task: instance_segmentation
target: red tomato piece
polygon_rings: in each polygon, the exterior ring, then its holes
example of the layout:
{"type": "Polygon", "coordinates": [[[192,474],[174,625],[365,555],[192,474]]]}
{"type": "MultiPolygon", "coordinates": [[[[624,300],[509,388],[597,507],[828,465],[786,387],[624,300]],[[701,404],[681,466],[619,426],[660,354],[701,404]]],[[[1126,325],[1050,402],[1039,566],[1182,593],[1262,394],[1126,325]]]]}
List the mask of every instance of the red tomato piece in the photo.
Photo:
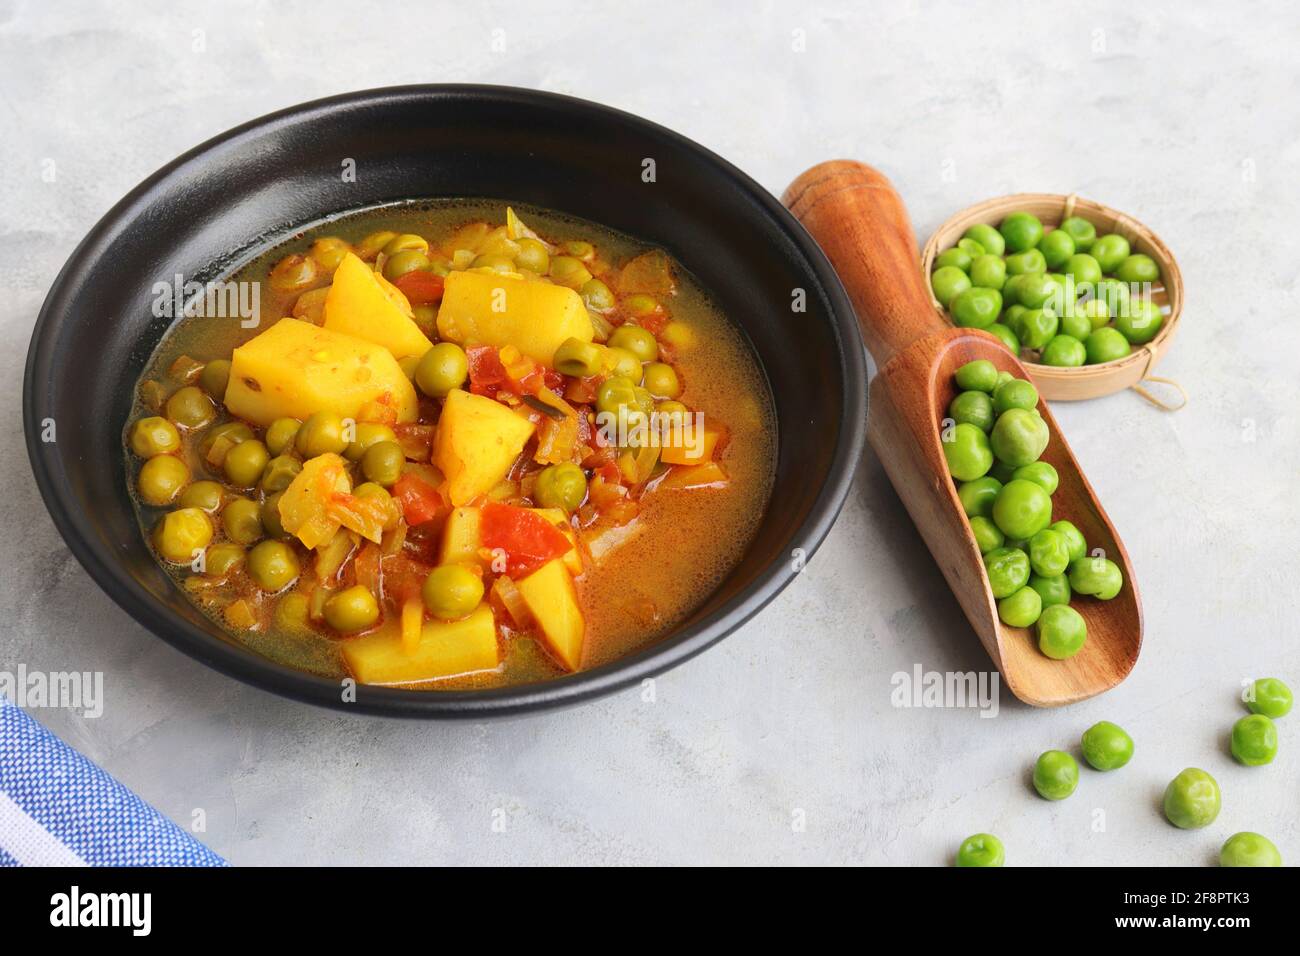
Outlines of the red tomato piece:
{"type": "Polygon", "coordinates": [[[480,539],[484,547],[494,552],[499,548],[506,556],[506,573],[513,577],[523,576],[568,552],[572,546],[568,538],[556,527],[530,509],[490,502],[482,506],[480,520],[480,539]]]}
{"type": "Polygon", "coordinates": [[[444,278],[431,272],[416,269],[401,275],[394,284],[406,297],[412,306],[427,305],[438,302],[442,299],[444,287],[444,278]]]}
{"type": "Polygon", "coordinates": [[[413,474],[407,473],[401,476],[391,489],[393,497],[397,498],[403,509],[403,514],[408,525],[415,526],[428,522],[437,517],[442,506],[442,497],[437,490],[413,474]]]}
{"type": "Polygon", "coordinates": [[[493,397],[503,384],[508,381],[508,376],[505,368],[501,362],[498,350],[490,345],[467,349],[467,355],[472,393],[493,397]]]}

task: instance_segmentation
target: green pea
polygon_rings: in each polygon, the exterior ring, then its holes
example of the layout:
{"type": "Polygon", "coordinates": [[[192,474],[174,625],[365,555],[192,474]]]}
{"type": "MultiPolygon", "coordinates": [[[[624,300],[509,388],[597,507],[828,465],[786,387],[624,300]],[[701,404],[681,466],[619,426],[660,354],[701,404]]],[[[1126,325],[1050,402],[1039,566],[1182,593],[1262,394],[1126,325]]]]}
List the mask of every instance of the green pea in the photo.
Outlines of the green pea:
{"type": "Polygon", "coordinates": [[[1013,473],[1014,478],[1031,481],[1039,485],[1049,495],[1054,494],[1059,484],[1059,476],[1055,468],[1050,463],[1040,460],[1018,468],[1013,473]]]}
{"type": "Polygon", "coordinates": [[[1005,538],[1003,534],[989,518],[977,515],[970,519],[970,527],[974,538],[981,555],[985,555],[994,550],[1004,546],[1005,538]]]}
{"type": "Polygon", "coordinates": [[[1113,278],[1104,278],[1095,285],[1093,292],[1093,300],[1104,303],[1108,316],[1117,316],[1127,314],[1131,297],[1131,291],[1128,284],[1113,278]]]}
{"type": "Polygon", "coordinates": [[[1051,530],[1055,531],[1065,537],[1069,550],[1070,557],[1072,562],[1078,560],[1087,554],[1087,546],[1084,536],[1074,524],[1066,520],[1059,520],[1050,525],[1051,530]]]}
{"type": "Polygon", "coordinates": [[[1096,230],[1092,223],[1080,216],[1071,216],[1062,221],[1059,229],[1069,235],[1074,242],[1077,251],[1086,252],[1090,249],[1096,238],[1096,230]]]}
{"type": "Polygon", "coordinates": [[[391,282],[395,282],[408,273],[415,271],[427,271],[432,263],[427,254],[415,249],[406,249],[398,252],[386,258],[383,267],[383,276],[391,282]]]}
{"type": "Polygon", "coordinates": [[[643,385],[652,395],[658,398],[675,399],[681,394],[682,388],[677,374],[674,368],[666,363],[658,362],[653,362],[646,365],[643,372],[643,385]]]}
{"type": "Polygon", "coordinates": [[[592,278],[590,271],[586,268],[581,259],[570,256],[555,256],[550,259],[549,268],[549,275],[554,283],[577,290],[592,278]]]}
{"type": "Polygon", "coordinates": [[[460,619],[471,613],[479,604],[483,597],[484,589],[481,577],[459,564],[437,566],[429,573],[422,587],[422,595],[425,606],[435,617],[446,620],[460,619]]]}
{"type": "Polygon", "coordinates": [[[584,283],[579,290],[581,296],[588,308],[598,311],[605,311],[614,307],[615,299],[613,294],[605,283],[598,279],[593,278],[584,283]]]}
{"type": "Polygon", "coordinates": [[[1009,256],[1005,259],[1006,270],[1009,275],[1040,274],[1046,272],[1047,266],[1043,253],[1036,249],[1032,249],[1009,256]]]}
{"type": "MultiPolygon", "coordinates": [[[[1089,312],[1099,308],[1103,313],[1105,309],[1104,304],[1091,300],[1067,309],[1059,315],[1059,334],[1071,337],[1081,345],[1094,328],[1089,312]]],[[[1105,319],[1101,324],[1105,324],[1109,317],[1105,315],[1105,319]]],[[[1070,346],[1063,346],[1062,349],[1068,349],[1070,346]]],[[[1086,360],[1086,351],[1083,355],[1086,360]]]]}
{"type": "Polygon", "coordinates": [[[302,470],[302,463],[296,458],[290,455],[280,455],[269,460],[261,476],[258,486],[264,493],[272,493],[282,491],[287,488],[302,470]]]}
{"type": "Polygon", "coordinates": [[[1006,262],[997,256],[986,254],[972,260],[969,273],[972,284],[976,287],[980,287],[1001,290],[1006,280],[1008,272],[1008,266],[1006,262]]]}
{"type": "Polygon", "coordinates": [[[347,242],[337,237],[324,237],[313,242],[309,254],[323,270],[329,273],[333,273],[341,263],[350,249],[347,242]]]}
{"type": "Polygon", "coordinates": [[[1079,771],[1077,763],[1070,754],[1059,750],[1049,750],[1040,755],[1035,765],[1033,773],[1033,783],[1036,790],[1043,798],[1055,801],[1067,798],[1077,789],[1079,771]]]}
{"type": "Polygon", "coordinates": [[[587,495],[587,479],[581,468],[575,464],[566,462],[547,466],[537,476],[533,489],[533,498],[537,505],[544,508],[559,508],[570,514],[579,508],[587,495]]]}
{"type": "Polygon", "coordinates": [[[272,455],[278,456],[293,448],[295,438],[302,424],[299,420],[292,418],[278,418],[268,426],[265,437],[265,444],[272,455]]]}
{"type": "Polygon", "coordinates": [[[1012,408],[1000,415],[995,423],[989,439],[990,445],[995,456],[1013,469],[1029,464],[1039,458],[1049,443],[1049,432],[1046,424],[1041,417],[1026,409],[1012,408]]]}
{"type": "Polygon", "coordinates": [[[1123,587],[1123,574],[1116,563],[1099,556],[1087,556],[1072,561],[1069,567],[1070,586],[1075,593],[1094,596],[1102,600],[1109,600],[1115,597],[1123,587]]]}
{"type": "Polygon", "coordinates": [[[325,603],[323,611],[326,623],[340,633],[351,634],[366,630],[375,624],[379,617],[379,608],[377,600],[370,590],[361,585],[354,585],[331,596],[325,603]]]}
{"type": "Polygon", "coordinates": [[[386,257],[391,257],[405,251],[413,250],[427,255],[429,248],[428,242],[421,235],[405,234],[395,235],[384,244],[382,251],[386,257]]]}
{"type": "Polygon", "coordinates": [[[938,255],[935,260],[935,268],[954,267],[964,272],[969,273],[974,258],[966,251],[957,247],[953,247],[938,255]]]}
{"type": "Polygon", "coordinates": [[[954,373],[957,386],[964,390],[973,390],[991,393],[997,388],[998,370],[990,361],[981,359],[965,363],[954,373]]]}
{"type": "Polygon", "coordinates": [[[958,480],[969,481],[984,476],[992,464],[993,456],[987,435],[978,426],[963,422],[944,429],[941,443],[950,474],[958,480]]]}
{"type": "Polygon", "coordinates": [[[1236,760],[1246,766],[1261,766],[1271,763],[1275,758],[1278,748],[1278,739],[1275,725],[1270,718],[1261,714],[1253,714],[1241,718],[1233,725],[1231,736],[1231,752],[1236,760]]]}
{"type": "Polygon", "coordinates": [[[562,374],[582,378],[596,375],[601,370],[601,351],[598,345],[572,337],[565,340],[556,350],[553,360],[553,367],[562,374]]]}
{"type": "Polygon", "coordinates": [[[1000,223],[999,232],[1005,241],[1006,249],[1013,254],[1035,248],[1043,236],[1043,228],[1039,218],[1027,212],[1019,211],[1010,214],[1000,223]]]}
{"type": "Polygon", "coordinates": [[[471,269],[489,269],[501,273],[515,272],[515,264],[513,259],[504,255],[478,255],[470,264],[471,269]]]}
{"type": "Polygon", "coordinates": [[[1248,691],[1246,704],[1251,713],[1259,714],[1275,719],[1286,716],[1291,710],[1293,703],[1293,694],[1289,687],[1279,679],[1270,677],[1255,680],[1248,691]]]}
{"type": "Polygon", "coordinates": [[[1073,608],[1067,604],[1057,604],[1045,608],[1036,624],[1040,651],[1047,657],[1058,660],[1067,659],[1077,653],[1086,643],[1086,623],[1081,615],[1073,608]]]}
{"type": "Polygon", "coordinates": [[[176,424],[188,428],[198,428],[208,424],[216,417],[216,411],[210,398],[200,388],[193,386],[186,386],[179,389],[168,399],[165,407],[166,417],[176,424]]]}
{"type": "MultiPolygon", "coordinates": [[[[1020,351],[1020,342],[1015,334],[1008,325],[998,322],[987,327],[984,331],[992,334],[999,339],[1006,348],[1014,355],[1018,355],[1020,351]]],[[[1012,306],[1012,309],[1023,309],[1022,306],[1012,306]]]]}
{"type": "Polygon", "coordinates": [[[1082,367],[1086,362],[1087,355],[1086,349],[1082,341],[1069,335],[1058,334],[1054,336],[1043,349],[1041,357],[1042,364],[1054,367],[1082,367]]]}
{"type": "Polygon", "coordinates": [[[993,596],[999,600],[1015,593],[1027,584],[1031,573],[1029,558],[1022,550],[1000,546],[982,555],[993,596]]]}
{"type": "Polygon", "coordinates": [[[993,426],[995,420],[994,405],[988,394],[982,391],[964,391],[955,396],[948,408],[948,414],[955,422],[972,424],[987,433],[993,426]]]}
{"type": "Polygon", "coordinates": [[[223,463],[223,470],[230,483],[238,487],[251,487],[258,482],[267,466],[270,457],[266,446],[255,438],[237,444],[226,453],[223,463]]]}
{"type": "Polygon", "coordinates": [[[206,552],[204,561],[205,573],[215,577],[224,577],[236,570],[244,563],[246,557],[244,548],[240,544],[226,542],[210,545],[206,552]]]}
{"type": "Polygon", "coordinates": [[[1088,728],[1083,734],[1081,740],[1081,750],[1086,761],[1095,769],[1101,771],[1109,771],[1121,768],[1131,760],[1134,752],[1133,740],[1122,728],[1108,721],[1101,721],[1088,728]]]}
{"type": "Polygon", "coordinates": [[[1280,851],[1272,842],[1258,833],[1243,831],[1233,835],[1224,843],[1220,853],[1220,866],[1225,867],[1279,867],[1283,865],[1280,851]]]}
{"type": "Polygon", "coordinates": [[[193,562],[197,554],[208,546],[213,536],[213,525],[207,514],[196,508],[180,508],[164,515],[156,527],[153,538],[154,545],[165,560],[175,564],[189,564],[193,562]]]}
{"type": "Polygon", "coordinates": [[[197,508],[208,513],[214,513],[220,510],[225,500],[225,491],[222,485],[216,481],[206,480],[200,480],[189,485],[180,496],[179,503],[181,507],[197,508]]]}
{"type": "Polygon", "coordinates": [[[997,386],[993,394],[993,404],[995,412],[999,415],[1012,408],[1019,408],[1032,410],[1037,406],[1039,397],[1036,389],[1032,383],[1026,380],[1014,379],[997,386]]]}
{"type": "Polygon", "coordinates": [[[429,349],[421,358],[415,372],[415,383],[425,395],[434,398],[444,398],[451,390],[461,387],[468,377],[468,359],[463,349],[454,343],[448,342],[441,342],[429,349]]]}
{"type": "Polygon", "coordinates": [[[257,502],[242,497],[236,498],[226,505],[221,514],[222,529],[230,540],[242,545],[249,545],[261,539],[264,531],[260,515],[260,507],[257,502]]]}
{"type": "Polygon", "coordinates": [[[987,833],[977,833],[965,839],[960,846],[955,861],[956,867],[1003,867],[1005,862],[1005,852],[1003,844],[997,837],[987,833]]]}
{"type": "Polygon", "coordinates": [[[1064,265],[1072,255],[1076,254],[1076,244],[1071,234],[1063,229],[1059,228],[1046,233],[1038,244],[1038,248],[1044,258],[1049,269],[1057,269],[1064,265]]]}
{"type": "Polygon", "coordinates": [[[401,446],[396,441],[380,441],[370,446],[366,451],[361,461],[362,472],[367,480],[386,488],[391,487],[401,476],[405,463],[405,455],[401,446]]]}
{"type": "Polygon", "coordinates": [[[1044,577],[1039,575],[1031,574],[1029,581],[1029,587],[1033,588],[1039,595],[1044,608],[1055,605],[1068,604],[1071,598],[1071,592],[1069,587],[1068,578],[1064,573],[1051,577],[1044,577]]]}
{"type": "Polygon", "coordinates": [[[260,510],[260,515],[262,523],[268,537],[279,540],[289,538],[288,532],[284,529],[279,509],[279,503],[283,492],[276,492],[265,497],[260,510]]]}
{"type": "Polygon", "coordinates": [[[392,428],[384,424],[368,422],[357,422],[353,430],[353,439],[345,451],[345,457],[349,460],[355,462],[361,461],[366,452],[371,446],[383,442],[396,442],[396,436],[392,428]]]}
{"type": "Polygon", "coordinates": [[[535,239],[526,237],[517,240],[520,250],[514,259],[517,267],[542,275],[548,272],[550,265],[550,257],[546,247],[543,243],[535,239]]]}
{"type": "Polygon", "coordinates": [[[981,255],[987,254],[990,251],[980,243],[972,239],[966,238],[961,238],[957,244],[957,248],[965,252],[973,259],[981,255]]]}
{"type": "Polygon", "coordinates": [[[248,571],[251,578],[262,590],[274,593],[282,590],[296,580],[300,572],[299,561],[292,547],[285,542],[274,540],[265,540],[254,546],[247,556],[248,571]]]}
{"type": "Polygon", "coordinates": [[[984,329],[995,322],[1002,308],[1002,301],[1000,293],[994,289],[972,287],[962,292],[952,299],[950,308],[954,324],[960,327],[984,329]]]}
{"type": "Polygon", "coordinates": [[[349,444],[344,435],[344,426],[342,418],[335,413],[322,411],[313,414],[306,419],[295,435],[295,446],[299,454],[306,460],[327,453],[342,454],[349,444]]]}
{"type": "Polygon", "coordinates": [[[634,383],[630,378],[615,375],[608,378],[598,387],[596,401],[597,412],[617,416],[621,408],[628,407],[636,408],[637,400],[634,383]]]}
{"type": "Polygon", "coordinates": [[[395,232],[384,230],[368,234],[355,246],[355,254],[364,261],[371,261],[383,250],[387,243],[397,236],[395,232]]]}
{"type": "Polygon", "coordinates": [[[1163,796],[1163,807],[1166,817],[1176,826],[1183,829],[1198,829],[1207,826],[1217,818],[1221,808],[1221,792],[1216,780],[1208,773],[1198,768],[1185,768],[1168,785],[1163,796]]]}
{"type": "Polygon", "coordinates": [[[1027,273],[1010,277],[1007,284],[1014,289],[1015,298],[1014,302],[1030,310],[1043,308],[1057,293],[1058,285],[1044,273],[1027,273]]]}
{"type": "Polygon", "coordinates": [[[641,362],[656,362],[659,357],[659,347],[654,335],[648,330],[637,325],[625,324],[612,331],[607,343],[610,347],[624,349],[631,353],[641,362]]]}
{"type": "Polygon", "coordinates": [[[1056,335],[1059,328],[1059,320],[1053,312],[1038,307],[1026,311],[1019,316],[1013,329],[1023,346],[1030,349],[1042,349],[1056,335]]]}
{"type": "Polygon", "coordinates": [[[1002,483],[988,475],[971,481],[963,482],[958,488],[958,496],[965,514],[969,517],[982,516],[987,518],[991,516],[993,503],[1002,487],[1002,483]]]}
{"type": "Polygon", "coordinates": [[[1006,252],[1006,243],[1001,233],[990,224],[979,223],[969,227],[963,234],[963,238],[971,240],[977,243],[990,254],[1001,256],[1006,252]]]}
{"type": "Polygon", "coordinates": [[[223,400],[228,384],[231,366],[231,361],[223,359],[217,359],[205,364],[200,375],[200,384],[207,393],[219,402],[223,400]]]}
{"type": "Polygon", "coordinates": [[[1075,280],[1076,286],[1085,283],[1096,284],[1102,277],[1102,270],[1096,259],[1092,255],[1085,253],[1077,253],[1069,257],[1064,266],[1064,272],[1075,280]]]}
{"type": "Polygon", "coordinates": [[[130,438],[131,448],[137,456],[148,458],[177,451],[180,447],[179,433],[174,425],[166,419],[159,416],[150,416],[138,420],[133,426],[130,438]]]}
{"type": "Polygon", "coordinates": [[[1124,237],[1117,234],[1108,234],[1098,238],[1093,245],[1090,252],[1103,273],[1109,275],[1114,273],[1120,265],[1130,254],[1130,244],[1124,237]]]}
{"type": "Polygon", "coordinates": [[[1014,478],[999,491],[990,516],[1007,537],[1030,539],[1040,531],[1047,528],[1051,521],[1051,498],[1037,483],[1014,478]]]}
{"type": "Polygon", "coordinates": [[[957,296],[973,287],[971,280],[966,271],[952,265],[944,265],[936,269],[931,276],[931,288],[936,299],[947,308],[957,296]]]}
{"type": "Polygon", "coordinates": [[[189,467],[180,459],[171,455],[158,455],[145,462],[138,475],[137,487],[140,498],[147,504],[160,507],[170,504],[178,497],[189,482],[191,476],[189,467]]]}
{"type": "Polygon", "coordinates": [[[1151,257],[1143,254],[1132,254],[1125,258],[1115,270],[1116,278],[1123,282],[1130,283],[1141,283],[1154,284],[1160,280],[1160,271],[1158,266],[1151,257]]]}
{"type": "Polygon", "coordinates": [[[1069,549],[1068,544],[1064,537],[1049,528],[1045,528],[1032,536],[1029,543],[1029,554],[1033,572],[1041,577],[1050,578],[1064,573],[1070,564],[1069,549]]]}
{"type": "Polygon", "coordinates": [[[998,602],[998,611],[1000,619],[1010,627],[1029,628],[1036,622],[1042,612],[1042,598],[1032,587],[1025,586],[998,602]]]}
{"type": "Polygon", "coordinates": [[[1165,319],[1157,304],[1148,300],[1132,301],[1125,315],[1117,316],[1115,320],[1115,328],[1130,345],[1143,345],[1152,340],[1160,330],[1165,319]]]}

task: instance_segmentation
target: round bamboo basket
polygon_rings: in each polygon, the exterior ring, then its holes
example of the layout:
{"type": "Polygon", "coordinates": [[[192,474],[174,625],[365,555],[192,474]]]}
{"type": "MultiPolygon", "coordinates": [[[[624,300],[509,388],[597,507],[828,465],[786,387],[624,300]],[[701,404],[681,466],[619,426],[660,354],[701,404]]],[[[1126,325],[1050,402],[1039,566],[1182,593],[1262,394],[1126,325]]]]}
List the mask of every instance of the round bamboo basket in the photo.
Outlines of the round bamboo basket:
{"type": "MultiPolygon", "coordinates": [[[[1152,297],[1166,318],[1154,340],[1136,348],[1124,358],[1101,364],[1067,368],[1038,364],[1033,353],[1023,351],[1020,356],[1040,394],[1048,400],[1080,400],[1104,396],[1126,388],[1134,388],[1159,407],[1173,408],[1154,397],[1142,385],[1171,343],[1180,318],[1183,301],[1183,281],[1177,262],[1164,242],[1147,227],[1116,209],[1073,195],[1023,193],[987,200],[957,213],[940,226],[923,246],[922,267],[928,281],[936,256],[956,243],[970,226],[981,222],[997,227],[1005,216],[1015,211],[1027,211],[1040,218],[1047,232],[1069,216],[1079,216],[1094,224],[1098,235],[1117,233],[1129,240],[1133,252],[1149,255],[1160,267],[1162,282],[1154,287],[1152,297]]],[[[932,303],[946,321],[952,321],[946,309],[932,297],[932,303]]],[[[1164,379],[1152,379],[1179,389],[1177,384],[1164,379]]]]}

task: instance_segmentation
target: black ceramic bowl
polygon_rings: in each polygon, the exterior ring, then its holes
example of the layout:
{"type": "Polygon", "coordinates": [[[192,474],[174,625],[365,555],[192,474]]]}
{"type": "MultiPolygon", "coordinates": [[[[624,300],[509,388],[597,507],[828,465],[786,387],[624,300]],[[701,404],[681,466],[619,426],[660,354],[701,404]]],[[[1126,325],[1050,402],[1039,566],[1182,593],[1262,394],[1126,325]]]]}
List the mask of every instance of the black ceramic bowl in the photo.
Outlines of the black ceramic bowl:
{"type": "Polygon", "coordinates": [[[289,697],[346,710],[413,716],[479,716],[514,713],[581,701],[631,684],[691,657],[743,624],[789,583],[828,531],[846,496],[864,439],[865,361],[853,314],[839,281],[813,241],[771,195],[722,159],[677,134],[630,115],[576,99],[504,87],[430,86],[375,90],[313,102],[252,121],[184,154],[132,191],[94,227],[59,274],[37,320],[26,367],[24,413],[28,453],[47,508],[72,551],[103,589],[140,623],[175,646],[228,675],[289,697]],[[536,204],[580,216],[662,246],[692,271],[746,334],[771,384],[778,418],[778,462],[772,500],[757,536],[732,574],[688,620],[663,640],[606,666],[551,681],[484,691],[428,692],[361,686],[354,703],[342,703],[339,683],[277,665],[226,638],[159,569],[136,524],[126,489],[121,437],[137,376],[171,320],[151,315],[152,286],[178,273],[201,282],[217,278],[256,251],[334,212],[423,197],[488,197],[536,204]],[[355,182],[343,181],[343,162],[355,161],[355,182]],[[56,442],[41,440],[47,421],[55,422],[56,442]],[[791,309],[798,289],[804,290],[805,311],[791,309]]]}

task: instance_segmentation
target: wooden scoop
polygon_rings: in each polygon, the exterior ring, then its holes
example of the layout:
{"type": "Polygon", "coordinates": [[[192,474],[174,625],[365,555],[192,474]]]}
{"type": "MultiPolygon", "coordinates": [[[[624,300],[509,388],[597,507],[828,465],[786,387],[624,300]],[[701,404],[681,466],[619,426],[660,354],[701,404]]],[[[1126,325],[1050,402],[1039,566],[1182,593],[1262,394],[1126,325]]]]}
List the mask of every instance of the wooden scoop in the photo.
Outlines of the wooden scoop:
{"type": "Polygon", "coordinates": [[[862,335],[879,371],[870,384],[868,439],[973,627],[1014,695],[1032,706],[1058,706],[1090,697],[1117,685],[1134,667],[1142,639],[1142,614],[1137,585],[1128,554],[1075,459],[1045,401],[1038,404],[1052,436],[1042,459],[1055,466],[1061,481],[1053,499],[1053,520],[1068,519],[1081,529],[1091,554],[1099,549],[1123,571],[1125,585],[1110,602],[1076,595],[1070,603],[1087,621],[1087,642],[1075,656],[1060,662],[1040,653],[1033,630],[1009,627],[1000,621],[982,561],[947,468],[940,441],[941,422],[956,391],[953,376],[963,363],[982,358],[1024,380],[1030,377],[1019,361],[990,333],[950,326],[936,313],[921,269],[914,234],[903,203],[885,175],[852,161],[831,161],[818,165],[796,178],[782,200],[818,242],[841,279],[855,307],[862,335]]]}

